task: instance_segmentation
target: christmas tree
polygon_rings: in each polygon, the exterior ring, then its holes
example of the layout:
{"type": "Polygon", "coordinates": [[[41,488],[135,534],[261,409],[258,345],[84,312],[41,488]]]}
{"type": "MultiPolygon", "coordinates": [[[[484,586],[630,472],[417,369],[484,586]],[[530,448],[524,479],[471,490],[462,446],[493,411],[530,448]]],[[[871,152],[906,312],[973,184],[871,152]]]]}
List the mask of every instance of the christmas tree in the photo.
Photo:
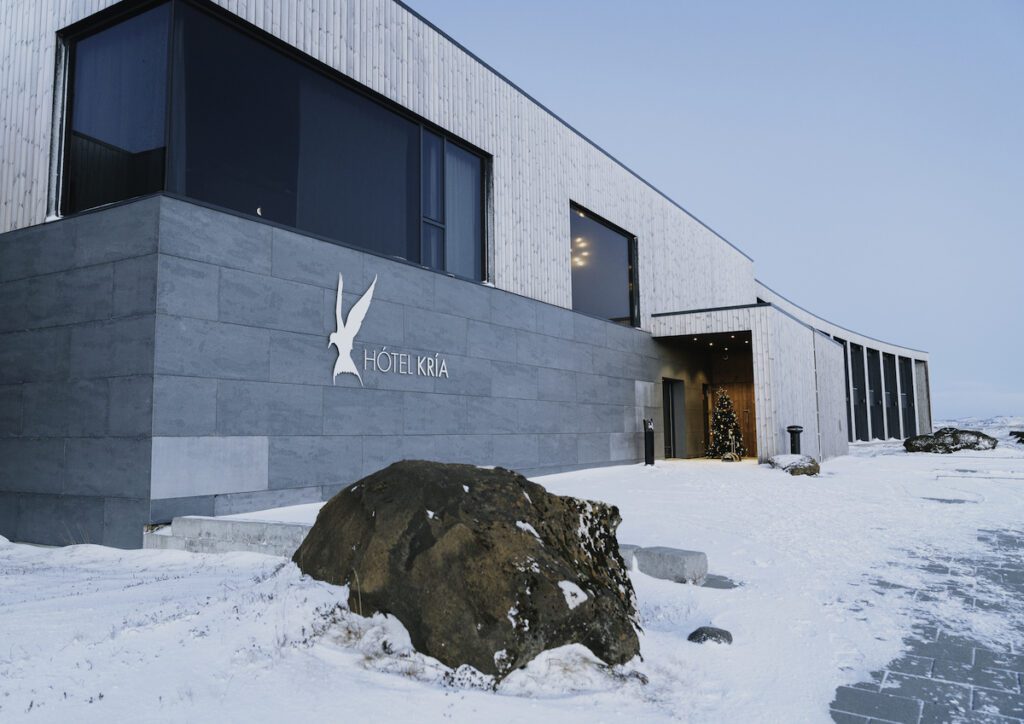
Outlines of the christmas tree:
{"type": "Polygon", "coordinates": [[[711,440],[705,456],[712,458],[722,458],[733,451],[733,441],[735,445],[735,454],[739,457],[743,457],[746,453],[738,420],[732,401],[724,389],[718,389],[717,394],[717,400],[712,417],[711,428],[711,440]]]}

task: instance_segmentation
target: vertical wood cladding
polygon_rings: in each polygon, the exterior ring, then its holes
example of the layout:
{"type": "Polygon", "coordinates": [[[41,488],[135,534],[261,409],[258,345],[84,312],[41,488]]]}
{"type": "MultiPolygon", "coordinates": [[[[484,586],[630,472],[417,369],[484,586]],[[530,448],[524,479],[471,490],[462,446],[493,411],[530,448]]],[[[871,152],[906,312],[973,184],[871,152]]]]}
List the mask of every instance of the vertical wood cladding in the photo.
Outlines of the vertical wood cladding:
{"type": "MultiPolygon", "coordinates": [[[[392,0],[216,0],[217,4],[351,78],[493,155],[488,232],[492,281],[499,288],[567,308],[571,306],[569,250],[569,203],[573,200],[638,236],[642,328],[649,329],[651,312],[753,303],[755,292],[752,261],[418,17],[392,0]]],[[[17,0],[0,6],[0,24],[5,50],[0,64],[0,83],[7,93],[0,107],[0,187],[6,190],[0,204],[0,232],[41,223],[47,214],[47,191],[50,172],[57,31],[112,4],[114,0],[17,0]]]]}

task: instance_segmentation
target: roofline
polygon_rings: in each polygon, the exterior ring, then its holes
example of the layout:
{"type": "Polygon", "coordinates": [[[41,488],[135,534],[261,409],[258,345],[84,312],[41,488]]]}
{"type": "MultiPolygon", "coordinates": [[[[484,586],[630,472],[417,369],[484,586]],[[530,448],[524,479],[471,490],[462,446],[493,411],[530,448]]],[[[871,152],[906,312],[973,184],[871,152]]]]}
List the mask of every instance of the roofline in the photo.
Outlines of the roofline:
{"type": "Polygon", "coordinates": [[[761,280],[755,278],[755,283],[774,294],[786,302],[817,319],[823,322],[843,330],[859,337],[892,347],[927,355],[931,354],[927,351],[909,347],[892,343],[860,333],[856,331],[835,323],[820,316],[796,303],[762,282],[761,280]]]}
{"type": "Polygon", "coordinates": [[[566,121],[506,76],[493,67],[427,18],[401,0],[391,0],[425,24],[518,92],[523,96],[605,156],[678,209],[683,212],[747,259],[753,263],[753,258],[680,204],[630,168],[566,121]]]}

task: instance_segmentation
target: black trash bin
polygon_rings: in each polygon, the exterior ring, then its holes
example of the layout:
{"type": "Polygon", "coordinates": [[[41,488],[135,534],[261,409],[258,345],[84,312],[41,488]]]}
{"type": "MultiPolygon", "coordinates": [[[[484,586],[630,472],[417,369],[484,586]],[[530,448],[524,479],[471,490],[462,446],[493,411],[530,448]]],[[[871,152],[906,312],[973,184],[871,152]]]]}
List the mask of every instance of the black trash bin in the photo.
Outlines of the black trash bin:
{"type": "Polygon", "coordinates": [[[653,467],[655,460],[654,424],[653,419],[645,419],[644,424],[645,465],[653,467]]]}
{"type": "Polygon", "coordinates": [[[798,425],[792,425],[787,427],[787,431],[790,435],[790,442],[791,454],[797,455],[801,454],[800,435],[803,431],[803,427],[798,425]]]}

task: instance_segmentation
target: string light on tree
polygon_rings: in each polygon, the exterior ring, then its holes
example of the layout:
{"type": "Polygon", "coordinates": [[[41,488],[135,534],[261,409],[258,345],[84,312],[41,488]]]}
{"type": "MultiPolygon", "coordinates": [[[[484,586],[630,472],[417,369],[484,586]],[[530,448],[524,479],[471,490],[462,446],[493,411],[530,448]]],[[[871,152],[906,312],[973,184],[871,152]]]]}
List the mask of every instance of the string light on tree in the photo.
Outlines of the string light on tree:
{"type": "Polygon", "coordinates": [[[727,454],[734,453],[741,458],[745,456],[746,452],[738,419],[731,399],[723,388],[717,390],[717,399],[711,422],[711,439],[705,456],[711,458],[724,458],[727,454]]]}

